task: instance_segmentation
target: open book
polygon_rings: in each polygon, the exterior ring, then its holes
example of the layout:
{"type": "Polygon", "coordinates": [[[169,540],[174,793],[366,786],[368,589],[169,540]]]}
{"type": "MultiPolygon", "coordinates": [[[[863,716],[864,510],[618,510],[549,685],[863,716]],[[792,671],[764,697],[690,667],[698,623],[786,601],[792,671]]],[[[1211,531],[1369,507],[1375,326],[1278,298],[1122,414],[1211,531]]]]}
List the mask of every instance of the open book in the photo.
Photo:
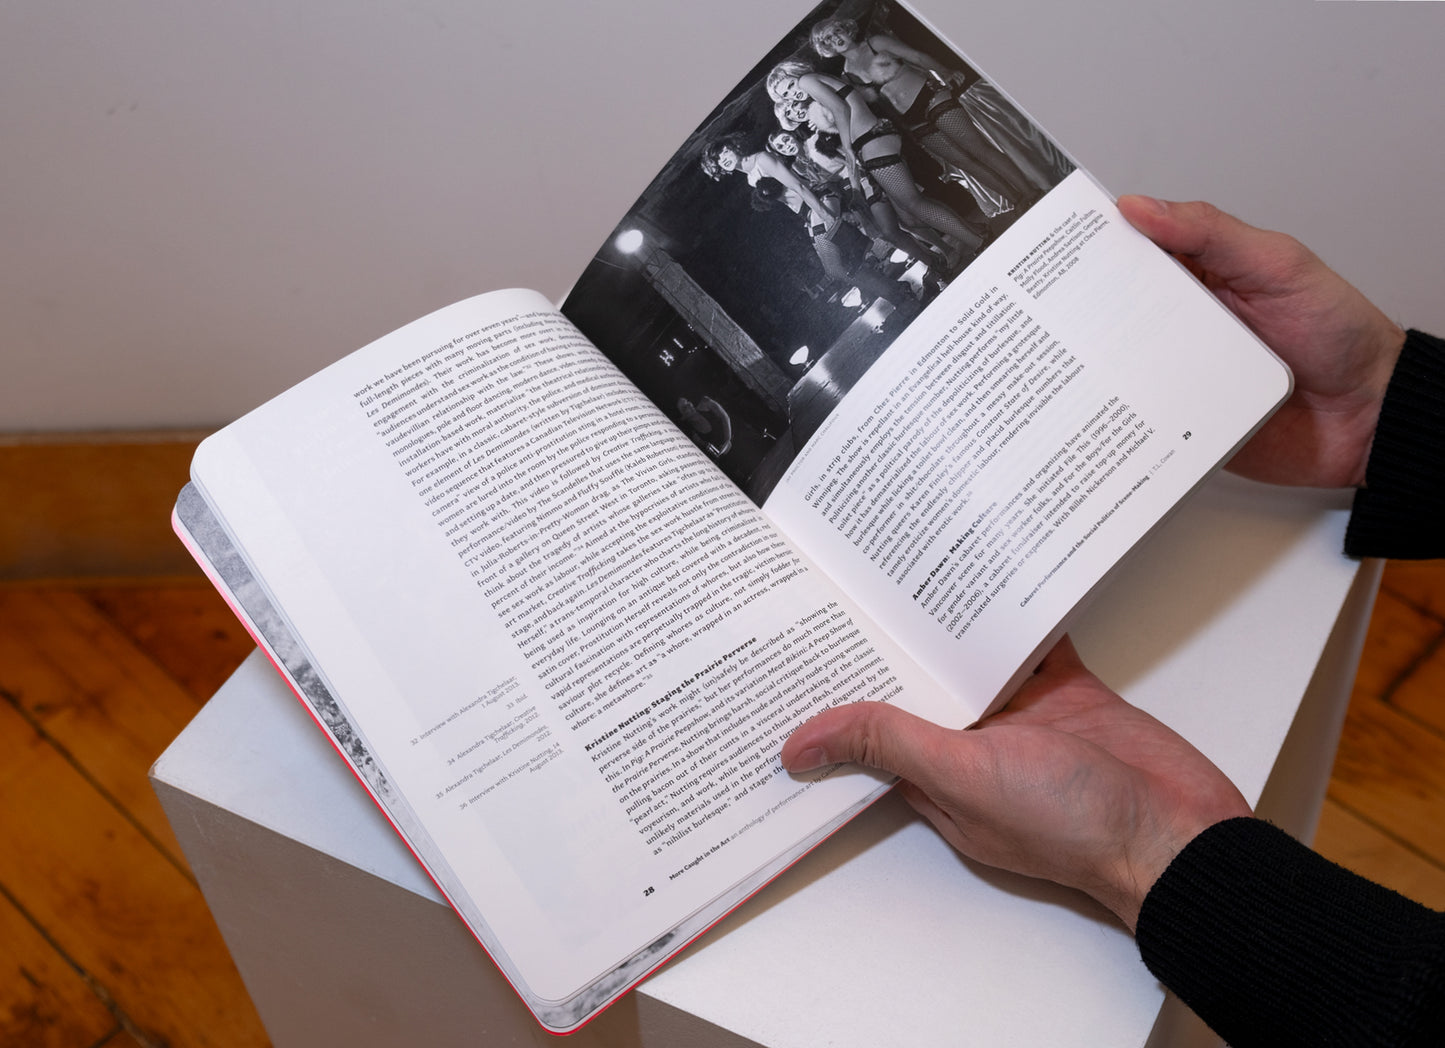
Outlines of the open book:
{"type": "Polygon", "coordinates": [[[850,767],[790,777],[777,760],[780,743],[800,720],[833,703],[891,701],[946,725],[965,726],[1003,702],[1113,568],[1260,425],[1289,392],[1288,371],[1181,268],[1129,228],[1102,189],[967,62],[900,5],[852,2],[853,21],[833,24],[833,1],[815,10],[739,84],[683,145],[586,268],[560,310],[536,292],[504,290],[445,307],[346,357],[204,441],[176,509],[176,528],[511,983],[546,1028],[574,1030],[887,789],[884,778],[850,767]]]}

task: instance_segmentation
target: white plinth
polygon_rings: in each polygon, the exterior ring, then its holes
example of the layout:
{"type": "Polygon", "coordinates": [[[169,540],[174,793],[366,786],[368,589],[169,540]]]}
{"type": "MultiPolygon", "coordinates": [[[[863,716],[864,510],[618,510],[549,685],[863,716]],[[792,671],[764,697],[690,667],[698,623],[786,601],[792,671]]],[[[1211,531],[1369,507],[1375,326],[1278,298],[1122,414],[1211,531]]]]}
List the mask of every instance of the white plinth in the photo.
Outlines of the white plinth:
{"type": "MultiPolygon", "coordinates": [[[[1052,1048],[1195,1044],[1202,1033],[1143,968],[1131,939],[1112,917],[1075,892],[969,865],[893,797],[868,811],[723,922],[690,950],[565,1043],[578,1045],[713,1046],[1048,1045],[1052,1048]]],[[[151,777],[256,1005],[277,1048],[556,1044],[529,1016],[277,675],[257,654],[241,667],[155,765],[151,777]]],[[[1347,500],[1339,494],[1279,491],[1223,477],[1209,484],[1126,569],[1073,631],[1086,663],[1127,697],[1169,723],[1209,754],[1264,814],[1307,840],[1313,832],[1379,574],[1339,555],[1347,500]]]]}

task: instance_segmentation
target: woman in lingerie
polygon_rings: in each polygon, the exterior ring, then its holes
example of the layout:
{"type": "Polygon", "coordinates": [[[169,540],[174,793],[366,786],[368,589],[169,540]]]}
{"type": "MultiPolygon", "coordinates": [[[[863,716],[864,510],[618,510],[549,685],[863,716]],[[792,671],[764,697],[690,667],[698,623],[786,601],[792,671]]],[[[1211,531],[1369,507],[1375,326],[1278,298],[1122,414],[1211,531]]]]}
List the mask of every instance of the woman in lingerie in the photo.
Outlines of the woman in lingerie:
{"type": "Polygon", "coordinates": [[[826,181],[810,183],[817,192],[823,184],[841,198],[844,216],[850,216],[867,235],[930,267],[938,266],[943,260],[941,253],[943,243],[938,237],[918,238],[902,227],[896,211],[876,183],[864,172],[856,189],[850,184],[848,164],[830,114],[815,102],[790,100],[774,106],[781,130],[769,136],[769,149],[786,157],[798,157],[791,162],[794,170],[807,181],[810,172],[826,181]],[[805,126],[812,134],[802,133],[805,126]]]}
{"type": "Polygon", "coordinates": [[[836,243],[841,225],[841,201],[837,195],[824,198],[798,176],[788,159],[769,151],[750,152],[745,148],[743,136],[735,133],[713,140],[705,145],[701,159],[702,170],[716,181],[733,172],[743,172],[754,192],[754,207],[781,203],[802,217],[813,247],[826,275],[831,279],[856,285],[874,297],[888,297],[894,290],[874,273],[846,264],[842,248],[836,243]]]}
{"type": "Polygon", "coordinates": [[[767,135],[767,150],[782,158],[800,179],[820,194],[824,191],[836,192],[840,183],[846,183],[843,166],[824,166],[815,153],[807,148],[804,137],[797,133],[797,128],[780,127],[767,135]]]}
{"type": "Polygon", "coordinates": [[[851,84],[876,89],[881,103],[927,152],[976,181],[985,193],[1019,206],[1035,202],[1041,193],[1009,155],[994,145],[972,120],[953,92],[961,86],[962,74],[948,70],[927,55],[886,34],[862,35],[855,20],[832,18],[816,24],[811,31],[812,48],[821,56],[844,58],[843,79],[851,84]]]}
{"type": "Polygon", "coordinates": [[[710,141],[704,147],[701,158],[703,172],[716,181],[733,172],[743,172],[750,186],[755,186],[764,178],[772,178],[801,199],[814,217],[830,227],[840,219],[837,206],[830,208],[800,179],[788,162],[775,154],[764,151],[748,151],[744,146],[745,138],[740,134],[732,133],[710,141]]]}
{"type": "MultiPolygon", "coordinates": [[[[918,245],[899,233],[904,244],[896,244],[882,236],[865,202],[854,192],[846,179],[846,168],[840,157],[836,168],[820,163],[825,155],[808,151],[804,142],[792,130],[780,129],[768,135],[768,151],[784,160],[797,175],[829,207],[837,210],[844,220],[827,229],[814,218],[809,219],[809,234],[825,273],[840,284],[856,286],[869,300],[882,298],[893,301],[904,288],[869,264],[869,241],[883,243],[883,258],[894,249],[901,249],[914,261],[918,260],[918,245]]],[[[929,279],[917,293],[937,292],[937,279],[929,279]]],[[[766,183],[760,183],[755,192],[763,188],[766,183]]]]}
{"type": "Polygon", "coordinates": [[[877,117],[860,90],[833,77],[815,72],[807,63],[789,60],[776,65],[767,76],[765,86],[774,103],[813,100],[826,109],[839,131],[854,188],[861,188],[861,176],[865,171],[880,187],[899,214],[915,233],[944,250],[951,270],[960,266],[965,253],[977,254],[983,241],[950,207],[921,193],[901,153],[902,142],[899,130],[889,119],[877,117]]]}

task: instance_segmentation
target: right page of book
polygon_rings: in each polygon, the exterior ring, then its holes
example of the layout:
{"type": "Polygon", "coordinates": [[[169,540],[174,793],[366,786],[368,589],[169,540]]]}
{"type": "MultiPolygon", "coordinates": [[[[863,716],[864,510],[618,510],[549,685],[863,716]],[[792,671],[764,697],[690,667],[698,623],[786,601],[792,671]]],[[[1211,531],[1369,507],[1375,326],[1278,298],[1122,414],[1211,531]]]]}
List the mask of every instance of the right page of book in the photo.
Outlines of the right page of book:
{"type": "Polygon", "coordinates": [[[1253,431],[1289,393],[1288,371],[1193,278],[1124,222],[1110,196],[972,63],[902,4],[872,0],[828,0],[807,13],[689,136],[597,253],[562,307],[565,314],[801,548],[954,697],[968,717],[979,716],[1010,692],[1114,566],[1253,431]]]}
{"type": "Polygon", "coordinates": [[[1068,617],[1112,569],[1255,429],[1289,391],[1289,372],[1174,262],[1133,230],[1089,176],[1076,171],[1009,228],[861,378],[798,454],[764,509],[933,675],[972,708],[982,711],[1017,683],[1068,617]]]}

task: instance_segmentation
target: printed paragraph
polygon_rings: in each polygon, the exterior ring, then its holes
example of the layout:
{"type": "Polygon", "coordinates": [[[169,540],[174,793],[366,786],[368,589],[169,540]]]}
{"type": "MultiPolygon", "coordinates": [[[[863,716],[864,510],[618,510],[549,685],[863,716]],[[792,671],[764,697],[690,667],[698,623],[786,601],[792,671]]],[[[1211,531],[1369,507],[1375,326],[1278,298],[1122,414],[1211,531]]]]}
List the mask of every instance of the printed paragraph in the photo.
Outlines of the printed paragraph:
{"type": "Polygon", "coordinates": [[[773,636],[750,639],[602,733],[585,747],[595,766],[655,854],[674,845],[782,772],[777,753],[782,737],[798,722],[825,706],[866,699],[889,701],[902,688],[848,615],[835,604],[803,616],[773,636]]]}
{"type": "Polygon", "coordinates": [[[1025,293],[1037,300],[1059,281],[1063,275],[1077,264],[1084,246],[1108,225],[1108,220],[1095,208],[1081,214],[1076,211],[1058,225],[1009,270],[1009,275],[1025,293]]]}
{"type": "Polygon", "coordinates": [[[536,312],[456,338],[369,384],[355,396],[470,579],[484,594],[574,731],[646,686],[657,663],[715,627],[739,608],[807,571],[791,549],[768,528],[751,502],[707,462],[647,400],[562,317],[536,312]]]}

